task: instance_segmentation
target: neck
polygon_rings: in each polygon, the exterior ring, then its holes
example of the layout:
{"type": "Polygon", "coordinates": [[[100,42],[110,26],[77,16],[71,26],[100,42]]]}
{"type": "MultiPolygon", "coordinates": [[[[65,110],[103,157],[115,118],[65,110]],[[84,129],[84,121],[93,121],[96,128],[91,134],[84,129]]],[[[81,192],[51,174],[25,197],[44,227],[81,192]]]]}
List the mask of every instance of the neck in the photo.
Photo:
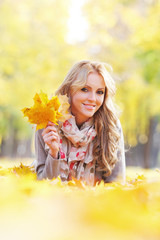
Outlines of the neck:
{"type": "Polygon", "coordinates": [[[77,121],[76,119],[76,124],[79,129],[81,128],[81,126],[86,122],[84,121],[77,121]]]}
{"type": "Polygon", "coordinates": [[[77,119],[76,120],[76,116],[75,118],[76,124],[79,129],[80,129],[83,124],[91,119],[92,118],[87,118],[87,119],[79,121],[81,120],[77,119]]]}
{"type": "Polygon", "coordinates": [[[89,120],[90,119],[82,115],[80,116],[76,114],[75,115],[72,111],[71,113],[75,118],[76,125],[77,125],[79,129],[85,122],[89,120]]]}

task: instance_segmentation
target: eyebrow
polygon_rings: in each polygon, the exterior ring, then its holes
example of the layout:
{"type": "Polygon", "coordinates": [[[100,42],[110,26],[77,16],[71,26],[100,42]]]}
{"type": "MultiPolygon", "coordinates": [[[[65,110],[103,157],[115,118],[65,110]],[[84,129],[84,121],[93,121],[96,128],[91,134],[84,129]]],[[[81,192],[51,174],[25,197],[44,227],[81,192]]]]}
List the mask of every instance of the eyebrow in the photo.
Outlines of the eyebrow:
{"type": "MultiPolygon", "coordinates": [[[[105,90],[105,86],[104,88],[99,88],[96,90],[105,90]]],[[[88,85],[83,86],[86,87],[93,88],[88,85]]]]}

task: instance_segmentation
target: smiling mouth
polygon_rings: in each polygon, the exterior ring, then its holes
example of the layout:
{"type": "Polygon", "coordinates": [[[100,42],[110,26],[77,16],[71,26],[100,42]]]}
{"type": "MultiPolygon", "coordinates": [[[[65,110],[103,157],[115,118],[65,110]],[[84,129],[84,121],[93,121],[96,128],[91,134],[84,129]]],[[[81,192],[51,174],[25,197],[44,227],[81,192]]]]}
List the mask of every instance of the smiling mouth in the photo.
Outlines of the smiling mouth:
{"type": "Polygon", "coordinates": [[[97,106],[95,105],[89,104],[85,104],[83,103],[84,106],[89,109],[93,109],[97,106]]]}

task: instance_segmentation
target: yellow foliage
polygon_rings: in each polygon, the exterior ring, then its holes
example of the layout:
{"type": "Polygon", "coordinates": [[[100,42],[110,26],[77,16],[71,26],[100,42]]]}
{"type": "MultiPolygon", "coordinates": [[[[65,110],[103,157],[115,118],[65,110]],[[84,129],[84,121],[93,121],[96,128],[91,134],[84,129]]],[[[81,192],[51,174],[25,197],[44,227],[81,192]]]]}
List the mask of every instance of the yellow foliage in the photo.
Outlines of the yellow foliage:
{"type": "Polygon", "coordinates": [[[49,121],[54,122],[52,123],[58,124],[58,121],[64,121],[70,117],[69,113],[68,112],[69,105],[67,96],[59,96],[59,99],[57,96],[53,97],[49,100],[47,94],[46,94],[41,91],[40,95],[36,93],[33,99],[34,99],[34,103],[33,107],[29,108],[26,108],[22,109],[22,111],[25,117],[28,117],[29,122],[32,124],[36,124],[37,126],[36,130],[41,129],[46,127],[49,121]]]}
{"type": "Polygon", "coordinates": [[[124,82],[118,86],[117,97],[117,101],[122,111],[121,121],[125,137],[125,142],[133,146],[137,145],[138,141],[138,137],[141,143],[147,142],[147,138],[149,126],[149,122],[152,117],[156,116],[156,114],[160,112],[160,104],[159,106],[160,99],[159,90],[155,86],[151,86],[143,81],[143,79],[140,79],[137,74],[133,74],[128,81],[124,82]]]}
{"type": "Polygon", "coordinates": [[[37,239],[41,240],[62,239],[114,239],[124,240],[133,239],[160,239],[160,209],[159,205],[160,199],[160,174],[159,170],[147,170],[127,168],[127,179],[126,184],[114,183],[106,183],[102,182],[93,187],[87,185],[83,182],[74,179],[68,182],[62,182],[59,176],[57,179],[37,181],[35,171],[29,166],[21,163],[16,166],[9,167],[5,166],[0,168],[0,224],[1,228],[0,233],[0,238],[8,240],[13,239],[19,240],[23,238],[33,240],[37,239]]]}

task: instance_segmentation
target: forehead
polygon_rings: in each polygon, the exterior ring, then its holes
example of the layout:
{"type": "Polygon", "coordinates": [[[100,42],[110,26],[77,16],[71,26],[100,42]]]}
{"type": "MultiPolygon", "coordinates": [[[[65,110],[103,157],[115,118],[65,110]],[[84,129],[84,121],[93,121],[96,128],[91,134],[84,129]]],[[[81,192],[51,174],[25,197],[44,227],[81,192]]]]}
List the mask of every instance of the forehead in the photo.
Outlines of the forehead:
{"type": "Polygon", "coordinates": [[[98,88],[96,89],[101,88],[105,88],[106,84],[105,86],[105,82],[103,78],[99,73],[95,72],[90,72],[87,77],[86,84],[87,85],[92,88],[98,88]]]}

